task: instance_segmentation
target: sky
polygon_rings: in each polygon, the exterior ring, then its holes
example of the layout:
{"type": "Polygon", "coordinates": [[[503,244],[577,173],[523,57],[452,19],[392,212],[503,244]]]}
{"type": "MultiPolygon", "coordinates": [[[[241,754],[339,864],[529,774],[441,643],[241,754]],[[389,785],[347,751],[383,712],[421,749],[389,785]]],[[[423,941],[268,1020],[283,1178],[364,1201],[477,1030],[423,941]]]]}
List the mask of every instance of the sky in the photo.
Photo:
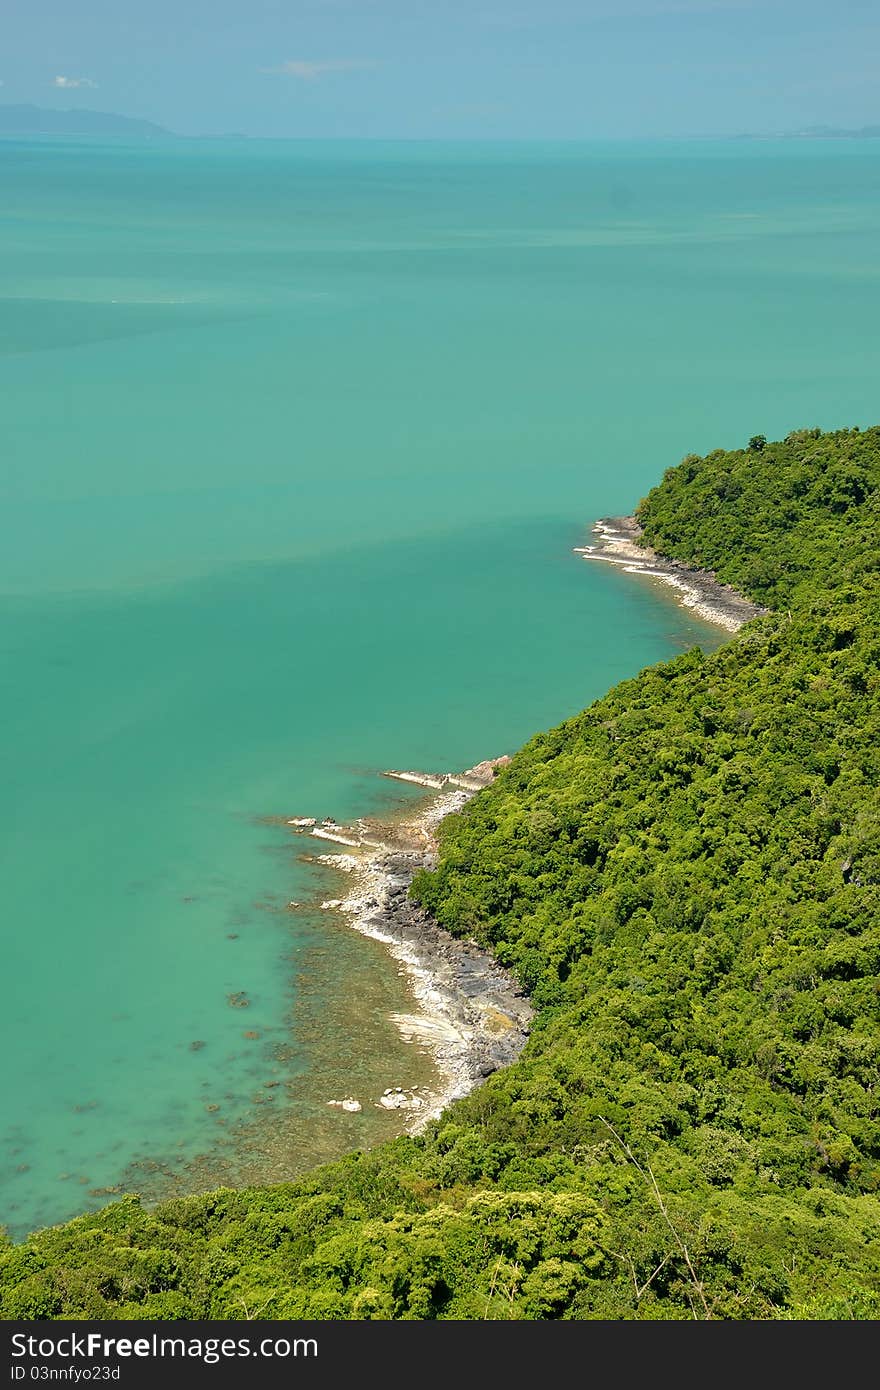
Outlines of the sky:
{"type": "Polygon", "coordinates": [[[66,108],[79,106],[145,118],[184,134],[239,133],[278,137],[533,139],[639,138],[783,131],[824,124],[846,127],[880,123],[880,4],[874,0],[4,0],[0,34],[0,102],[66,108]]]}

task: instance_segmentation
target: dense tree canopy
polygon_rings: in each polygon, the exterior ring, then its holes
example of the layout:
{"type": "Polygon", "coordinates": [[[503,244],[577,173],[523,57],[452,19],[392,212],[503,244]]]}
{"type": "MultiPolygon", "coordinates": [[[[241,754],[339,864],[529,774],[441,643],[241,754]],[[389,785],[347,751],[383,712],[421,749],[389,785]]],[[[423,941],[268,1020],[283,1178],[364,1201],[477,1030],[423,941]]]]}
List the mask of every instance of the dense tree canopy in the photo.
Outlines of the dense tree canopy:
{"type": "Polygon", "coordinates": [[[849,578],[857,583],[876,570],[878,547],[876,496],[880,466],[880,428],[822,433],[817,429],[793,431],[783,442],[770,444],[757,435],[746,450],[731,452],[716,450],[703,458],[691,454],[668,472],[637,510],[647,541],[658,550],[711,570],[759,602],[778,609],[800,606],[809,608],[821,593],[830,598],[849,578]]]}
{"type": "Polygon", "coordinates": [[[443,824],[439,869],[419,875],[412,891],[450,931],[476,936],[519,974],[539,1012],[523,1059],[450,1108],[425,1136],[354,1155],[292,1184],[176,1200],[146,1213],[134,1197],[0,1251],[0,1310],[3,1316],[426,1318],[880,1317],[880,992],[880,674],[880,429],[829,434],[802,430],[775,444],[756,436],[744,451],[687,457],[639,507],[646,538],[658,549],[709,569],[773,609],[709,656],[697,649],[621,684],[579,716],[529,742],[488,789],[443,824]]]}

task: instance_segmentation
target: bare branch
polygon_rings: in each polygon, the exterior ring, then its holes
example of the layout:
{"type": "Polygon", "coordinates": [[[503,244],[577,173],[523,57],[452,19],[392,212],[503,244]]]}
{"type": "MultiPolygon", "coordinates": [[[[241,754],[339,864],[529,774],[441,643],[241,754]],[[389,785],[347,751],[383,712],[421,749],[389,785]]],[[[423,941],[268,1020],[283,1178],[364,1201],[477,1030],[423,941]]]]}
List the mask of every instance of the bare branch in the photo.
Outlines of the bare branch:
{"type": "MultiPolygon", "coordinates": [[[[646,1161],[646,1169],[641,1166],[628,1144],[604,1117],[598,1116],[601,1121],[619,1143],[630,1161],[650,1185],[656,1202],[665,1223],[670,1231],[677,1246],[684,1259],[693,1285],[703,1307],[705,1319],[712,1319],[712,1313],[706,1298],[703,1284],[697,1275],[687,1246],[673,1223],[651,1167],[646,1161]]],[[[696,1310],[691,1304],[694,1317],[698,1317],[696,1310]]]]}

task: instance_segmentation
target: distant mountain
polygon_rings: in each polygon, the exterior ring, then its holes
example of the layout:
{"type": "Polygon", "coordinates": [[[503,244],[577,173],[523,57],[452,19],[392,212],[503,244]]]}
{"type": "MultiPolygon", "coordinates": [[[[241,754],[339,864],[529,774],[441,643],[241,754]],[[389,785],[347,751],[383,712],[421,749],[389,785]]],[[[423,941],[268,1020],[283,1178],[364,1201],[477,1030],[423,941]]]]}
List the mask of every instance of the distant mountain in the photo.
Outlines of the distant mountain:
{"type": "Polygon", "coordinates": [[[61,135],[125,136],[137,139],[174,139],[173,133],[150,121],[127,117],[112,113],[85,109],[48,109],[29,104],[0,104],[0,136],[61,135]]]}
{"type": "Polygon", "coordinates": [[[780,132],[744,133],[735,138],[742,139],[845,139],[880,138],[880,125],[875,124],[852,129],[829,126],[813,126],[791,131],[780,132]]]}
{"type": "Polygon", "coordinates": [[[854,129],[841,128],[829,126],[816,126],[807,128],[789,133],[789,138],[815,138],[819,139],[838,138],[880,138],[880,125],[869,125],[854,129]]]}

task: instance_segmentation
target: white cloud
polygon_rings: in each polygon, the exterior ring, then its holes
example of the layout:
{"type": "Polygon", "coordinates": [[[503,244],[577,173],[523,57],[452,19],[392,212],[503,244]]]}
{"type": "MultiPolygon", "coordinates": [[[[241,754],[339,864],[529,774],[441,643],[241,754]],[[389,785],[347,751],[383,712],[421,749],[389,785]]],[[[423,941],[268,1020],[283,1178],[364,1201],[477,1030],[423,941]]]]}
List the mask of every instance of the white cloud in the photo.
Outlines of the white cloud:
{"type": "Polygon", "coordinates": [[[66,90],[80,88],[96,88],[98,84],[90,78],[84,77],[72,77],[60,75],[53,78],[53,86],[66,90]]]}
{"type": "Polygon", "coordinates": [[[287,60],[278,67],[261,69],[262,73],[294,77],[301,80],[313,81],[327,74],[374,69],[377,65],[376,61],[359,59],[331,59],[329,60],[287,60]]]}

